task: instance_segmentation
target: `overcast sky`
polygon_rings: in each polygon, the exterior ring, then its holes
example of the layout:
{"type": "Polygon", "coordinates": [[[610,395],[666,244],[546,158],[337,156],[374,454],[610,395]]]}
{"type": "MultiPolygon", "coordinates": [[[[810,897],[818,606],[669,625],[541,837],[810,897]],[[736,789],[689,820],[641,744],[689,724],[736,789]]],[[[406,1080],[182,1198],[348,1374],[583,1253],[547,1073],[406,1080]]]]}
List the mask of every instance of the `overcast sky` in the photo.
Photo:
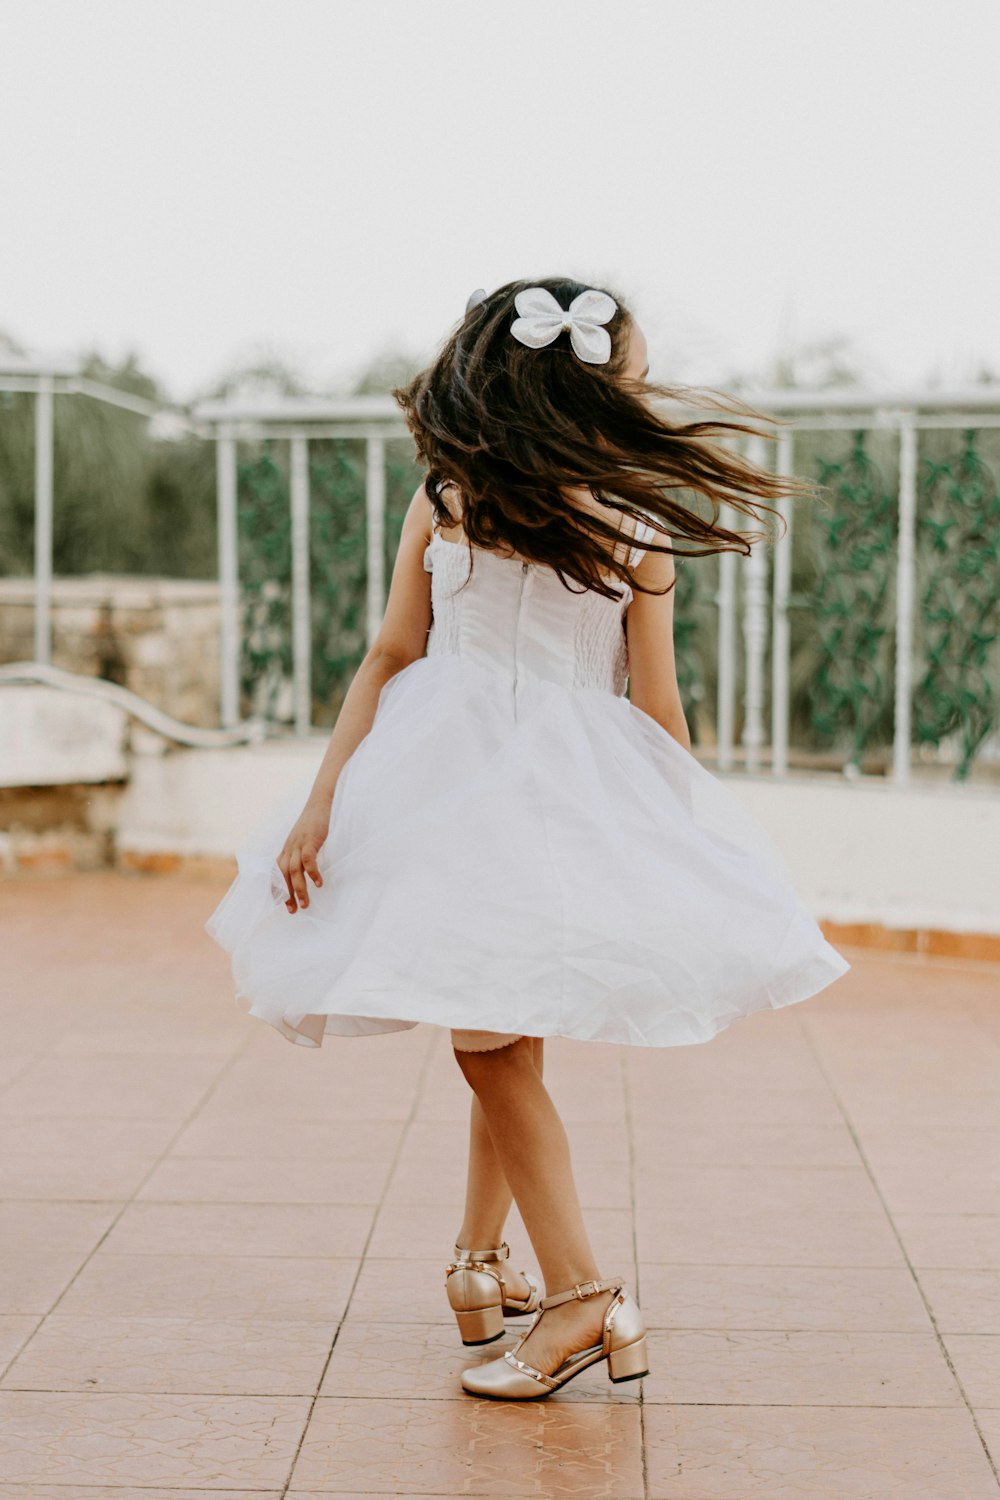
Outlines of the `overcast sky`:
{"type": "Polygon", "coordinates": [[[175,399],[190,399],[235,363],[265,353],[285,358],[316,383],[344,383],[374,356],[394,348],[429,358],[476,287],[557,273],[608,286],[629,298],[649,338],[654,375],[702,382],[764,369],[782,347],[843,336],[855,345],[872,380],[909,385],[971,378],[980,363],[1000,374],[1000,2],[980,0],[516,0],[0,0],[0,330],[34,351],[74,353],[95,345],[114,358],[134,349],[175,399]]]}

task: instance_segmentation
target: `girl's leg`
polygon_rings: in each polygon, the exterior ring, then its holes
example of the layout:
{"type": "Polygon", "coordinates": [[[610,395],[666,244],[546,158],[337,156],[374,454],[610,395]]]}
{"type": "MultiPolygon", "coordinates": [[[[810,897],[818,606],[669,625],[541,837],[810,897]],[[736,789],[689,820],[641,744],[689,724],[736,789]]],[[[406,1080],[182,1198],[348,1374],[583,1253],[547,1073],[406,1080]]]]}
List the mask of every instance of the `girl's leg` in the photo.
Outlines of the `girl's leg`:
{"type": "MultiPolygon", "coordinates": [[[[457,1061],[479,1101],[496,1156],[520,1210],[544,1277],[546,1294],[552,1294],[600,1277],[583,1221],[573,1175],[566,1131],[534,1063],[531,1039],[525,1039],[485,1052],[456,1052],[457,1061]]],[[[603,1316],[612,1298],[608,1292],[580,1301],[576,1300],[548,1310],[526,1341],[519,1356],[548,1374],[571,1353],[599,1340],[603,1316]]]]}
{"type": "MultiPolygon", "coordinates": [[[[471,1101],[466,1201],[462,1227],[456,1243],[467,1248],[492,1248],[502,1243],[504,1227],[510,1210],[513,1196],[502,1165],[497,1155],[482,1106],[474,1092],[471,1101]]],[[[504,1264],[503,1274],[511,1296],[521,1298],[527,1296],[529,1288],[522,1275],[509,1261],[504,1264]]],[[[544,1039],[531,1037],[533,1062],[538,1074],[542,1076],[544,1039]]]]}

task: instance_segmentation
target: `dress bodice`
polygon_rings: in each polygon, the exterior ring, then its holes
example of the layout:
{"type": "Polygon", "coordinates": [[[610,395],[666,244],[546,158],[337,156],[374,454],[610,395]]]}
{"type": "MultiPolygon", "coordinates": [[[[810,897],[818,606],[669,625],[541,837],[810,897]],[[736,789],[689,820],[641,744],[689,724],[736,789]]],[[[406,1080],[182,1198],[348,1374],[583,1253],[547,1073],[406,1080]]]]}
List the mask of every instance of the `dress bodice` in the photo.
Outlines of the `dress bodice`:
{"type": "MultiPolygon", "coordinates": [[[[426,655],[458,655],[509,675],[515,682],[543,678],[571,689],[595,688],[623,696],[627,687],[628,667],[624,617],[634,593],[622,579],[613,581],[622,591],[621,599],[606,598],[592,590],[576,591],[566,588],[552,568],[474,547],[470,579],[470,549],[465,541],[450,541],[435,532],[424,553],[424,566],[432,575],[432,621],[426,655]]],[[[655,533],[651,526],[639,525],[635,535],[636,542],[648,541],[655,533]]],[[[642,546],[632,546],[630,562],[633,567],[644,553],[642,546]]]]}

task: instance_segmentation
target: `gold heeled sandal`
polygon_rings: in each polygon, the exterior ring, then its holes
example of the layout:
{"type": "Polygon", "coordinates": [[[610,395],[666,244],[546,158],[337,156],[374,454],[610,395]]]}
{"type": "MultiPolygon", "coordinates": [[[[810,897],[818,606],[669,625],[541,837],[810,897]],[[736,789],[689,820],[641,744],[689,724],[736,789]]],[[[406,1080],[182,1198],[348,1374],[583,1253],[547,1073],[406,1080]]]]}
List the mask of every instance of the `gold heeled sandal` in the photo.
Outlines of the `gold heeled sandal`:
{"type": "Polygon", "coordinates": [[[456,1245],[456,1259],[446,1266],[445,1285],[450,1304],[455,1315],[463,1344],[470,1346],[492,1342],[504,1334],[504,1317],[513,1317],[535,1312],[539,1305],[539,1287],[537,1281],[526,1272],[521,1272],[529,1286],[528,1296],[523,1299],[514,1298],[508,1292],[499,1264],[509,1257],[509,1247],[505,1242],[495,1249],[473,1250],[456,1245]]]}
{"type": "Polygon", "coordinates": [[[639,1309],[619,1276],[606,1280],[579,1283],[570,1290],[542,1298],[532,1323],[513,1348],[500,1357],[464,1371],[461,1382],[464,1389],[473,1394],[495,1399],[528,1400],[544,1398],[586,1369],[606,1359],[610,1381],[617,1383],[640,1378],[648,1373],[645,1327],[639,1309]],[[549,1376],[518,1358],[518,1351],[546,1309],[578,1298],[583,1299],[607,1290],[616,1293],[605,1314],[601,1342],[572,1354],[549,1376]]]}

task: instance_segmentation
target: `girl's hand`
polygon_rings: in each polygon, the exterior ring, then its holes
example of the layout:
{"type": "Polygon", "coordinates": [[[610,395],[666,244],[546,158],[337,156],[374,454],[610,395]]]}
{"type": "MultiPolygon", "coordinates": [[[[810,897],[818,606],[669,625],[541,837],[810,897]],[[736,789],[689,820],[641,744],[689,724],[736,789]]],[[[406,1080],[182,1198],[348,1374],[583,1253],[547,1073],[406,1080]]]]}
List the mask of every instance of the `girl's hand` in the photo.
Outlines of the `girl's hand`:
{"type": "Polygon", "coordinates": [[[328,835],[330,816],[330,805],[308,803],[287,838],[277,861],[279,867],[288,887],[289,896],[285,908],[292,913],[309,906],[306,876],[318,887],[322,886],[323,880],[316,863],[317,855],[328,835]]]}

